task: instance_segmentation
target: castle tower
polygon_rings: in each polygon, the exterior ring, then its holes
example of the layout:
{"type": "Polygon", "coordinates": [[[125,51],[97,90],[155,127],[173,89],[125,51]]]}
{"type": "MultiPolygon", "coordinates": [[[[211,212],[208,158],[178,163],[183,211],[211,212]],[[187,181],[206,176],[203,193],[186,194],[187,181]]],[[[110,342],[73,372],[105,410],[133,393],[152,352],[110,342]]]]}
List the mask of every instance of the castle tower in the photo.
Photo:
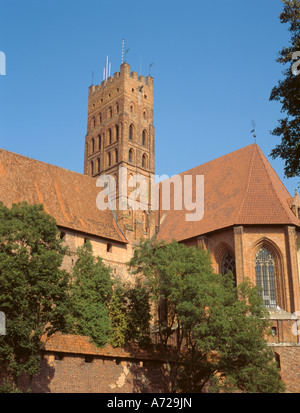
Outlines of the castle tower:
{"type": "Polygon", "coordinates": [[[153,123],[153,77],[138,76],[136,72],[130,72],[130,64],[122,63],[120,70],[97,86],[92,85],[89,89],[87,130],[85,141],[84,173],[91,176],[96,177],[104,174],[114,176],[116,184],[116,193],[110,195],[116,206],[115,211],[119,226],[129,241],[138,240],[143,237],[152,237],[155,231],[155,218],[150,206],[151,200],[151,182],[155,169],[155,133],[153,123]],[[143,176],[147,182],[148,191],[146,195],[138,198],[141,207],[137,210],[130,208],[127,201],[134,188],[127,188],[127,194],[119,190],[120,168],[127,168],[128,181],[135,175],[143,176]],[[120,201],[128,205],[126,209],[120,209],[120,201]]]}

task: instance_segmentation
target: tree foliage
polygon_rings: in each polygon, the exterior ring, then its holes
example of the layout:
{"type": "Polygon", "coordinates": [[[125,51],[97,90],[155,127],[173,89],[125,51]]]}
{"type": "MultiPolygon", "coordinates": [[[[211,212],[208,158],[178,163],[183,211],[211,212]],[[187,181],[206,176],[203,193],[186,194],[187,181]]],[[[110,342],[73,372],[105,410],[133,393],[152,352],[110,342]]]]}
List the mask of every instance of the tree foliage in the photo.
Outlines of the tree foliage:
{"type": "Polygon", "coordinates": [[[38,373],[40,365],[42,344],[41,338],[44,333],[50,334],[65,329],[65,316],[67,309],[68,297],[67,293],[68,283],[68,275],[60,269],[65,251],[62,246],[54,219],[45,213],[42,206],[22,204],[14,204],[11,209],[0,203],[0,309],[6,315],[6,335],[0,337],[0,364],[6,365],[16,384],[20,375],[25,372],[31,376],[38,373]]]}
{"type": "Polygon", "coordinates": [[[273,88],[270,96],[270,100],[280,102],[282,106],[282,111],[287,115],[279,121],[279,125],[271,132],[275,136],[281,137],[281,142],[272,150],[271,155],[274,158],[281,157],[285,162],[285,173],[286,177],[294,177],[300,175],[300,97],[299,93],[300,87],[300,75],[291,69],[295,62],[293,59],[294,52],[300,52],[300,0],[283,0],[284,8],[280,16],[281,23],[288,24],[291,35],[290,46],[283,48],[280,52],[277,61],[287,67],[284,71],[284,79],[279,81],[277,86],[273,88]]]}
{"type": "Polygon", "coordinates": [[[77,253],[78,258],[74,266],[72,274],[72,285],[70,289],[70,313],[68,320],[70,332],[74,334],[89,336],[94,343],[102,348],[109,340],[111,333],[111,324],[109,316],[109,305],[112,295],[112,286],[111,269],[104,265],[101,257],[94,257],[91,243],[87,240],[83,246],[78,248],[77,253]]]}
{"type": "Polygon", "coordinates": [[[172,391],[200,392],[208,388],[212,391],[226,390],[231,391],[238,389],[247,392],[277,392],[283,389],[273,355],[267,346],[262,334],[269,328],[267,314],[255,287],[246,282],[236,288],[231,274],[223,276],[213,272],[209,256],[205,251],[174,242],[167,244],[163,242],[153,244],[149,241],[143,241],[135,251],[130,266],[135,274],[143,273],[151,298],[156,304],[156,329],[172,382],[172,391]]]}

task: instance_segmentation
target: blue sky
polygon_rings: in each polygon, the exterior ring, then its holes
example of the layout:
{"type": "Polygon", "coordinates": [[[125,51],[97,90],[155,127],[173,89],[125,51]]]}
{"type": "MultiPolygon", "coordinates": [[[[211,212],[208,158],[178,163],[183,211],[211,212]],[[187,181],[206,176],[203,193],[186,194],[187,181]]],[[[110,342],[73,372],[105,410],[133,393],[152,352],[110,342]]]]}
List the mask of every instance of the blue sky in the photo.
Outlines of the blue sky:
{"type": "Polygon", "coordinates": [[[95,85],[102,81],[106,57],[111,61],[111,73],[118,71],[121,63],[122,39],[129,50],[127,60],[133,70],[145,76],[149,74],[149,64],[154,63],[150,72],[154,79],[154,124],[156,132],[156,174],[173,175],[253,143],[251,128],[252,119],[256,124],[257,142],[292,195],[299,179],[283,179],[284,162],[280,160],[273,160],[268,156],[279,140],[270,134],[281,116],[279,103],[269,102],[270,92],[282,76],[283,67],[275,61],[279,50],[288,44],[290,38],[286,26],[281,24],[279,18],[282,8],[281,0],[196,0],[126,1],[112,0],[0,0],[0,50],[7,54],[6,76],[0,76],[0,147],[23,155],[79,172],[83,172],[84,139],[86,132],[88,88],[91,83],[93,70],[95,85]]]}

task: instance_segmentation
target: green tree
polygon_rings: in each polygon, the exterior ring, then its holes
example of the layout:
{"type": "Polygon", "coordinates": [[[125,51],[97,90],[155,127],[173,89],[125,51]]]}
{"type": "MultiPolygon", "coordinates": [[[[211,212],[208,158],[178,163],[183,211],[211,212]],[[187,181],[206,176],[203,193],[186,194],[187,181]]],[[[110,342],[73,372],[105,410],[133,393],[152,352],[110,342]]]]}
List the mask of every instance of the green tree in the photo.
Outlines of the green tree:
{"type": "Polygon", "coordinates": [[[65,328],[65,318],[68,302],[68,275],[60,269],[65,252],[60,240],[55,220],[45,213],[42,206],[23,204],[14,204],[10,209],[0,203],[0,311],[3,311],[6,317],[6,335],[0,337],[0,364],[6,366],[15,385],[17,385],[18,379],[24,372],[31,376],[39,373],[42,347],[41,337],[44,333],[50,335],[65,328]]]}
{"type": "Polygon", "coordinates": [[[268,330],[269,324],[266,311],[262,304],[256,288],[247,283],[235,288],[232,275],[222,276],[213,272],[209,256],[205,251],[174,242],[167,244],[163,242],[151,244],[147,239],[135,250],[130,266],[135,274],[144,274],[146,284],[151,297],[157,308],[156,327],[162,351],[170,373],[171,391],[199,392],[208,387],[213,391],[239,389],[246,392],[277,392],[283,389],[275,362],[263,336],[263,332],[268,330]]]}
{"type": "Polygon", "coordinates": [[[109,305],[109,315],[111,323],[112,329],[111,337],[110,342],[114,347],[120,347],[124,345],[126,341],[126,332],[128,328],[127,319],[125,291],[123,286],[117,285],[114,289],[113,295],[109,305]]]}
{"type": "Polygon", "coordinates": [[[101,257],[94,257],[91,243],[87,240],[83,246],[78,248],[77,253],[78,258],[74,266],[72,274],[72,285],[70,291],[71,306],[68,320],[70,333],[89,336],[94,343],[102,348],[109,340],[111,332],[111,325],[109,317],[109,305],[112,295],[112,288],[111,269],[104,265],[101,257]]]}
{"type": "MultiPolygon", "coordinates": [[[[284,73],[284,79],[279,81],[277,86],[272,89],[270,97],[270,101],[276,101],[280,102],[282,106],[282,111],[287,115],[279,121],[279,125],[271,132],[275,136],[281,137],[281,142],[272,150],[271,155],[274,158],[281,157],[285,162],[285,177],[294,177],[300,175],[300,101],[299,97],[300,83],[300,75],[295,72],[291,67],[296,63],[292,56],[296,52],[300,52],[300,0],[283,0],[284,8],[280,16],[281,23],[289,24],[289,30],[291,34],[290,46],[282,48],[276,61],[286,66],[284,73]]],[[[298,72],[300,68],[298,64],[298,72]]]]}
{"type": "Polygon", "coordinates": [[[149,292],[145,286],[140,278],[137,278],[135,283],[132,287],[128,288],[125,295],[126,299],[126,314],[127,318],[126,341],[132,341],[137,343],[141,347],[147,347],[150,343],[150,323],[151,317],[150,310],[150,296],[149,292]]]}

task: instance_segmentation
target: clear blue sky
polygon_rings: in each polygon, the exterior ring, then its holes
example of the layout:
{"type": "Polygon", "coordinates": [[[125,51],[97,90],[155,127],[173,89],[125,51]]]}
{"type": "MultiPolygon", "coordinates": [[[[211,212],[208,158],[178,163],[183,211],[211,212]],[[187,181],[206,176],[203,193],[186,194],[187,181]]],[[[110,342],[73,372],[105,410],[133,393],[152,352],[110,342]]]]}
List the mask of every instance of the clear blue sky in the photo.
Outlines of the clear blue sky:
{"type": "Polygon", "coordinates": [[[287,27],[278,20],[283,7],[280,0],[159,0],[145,1],[93,0],[0,0],[0,51],[5,52],[7,61],[7,76],[0,76],[0,147],[18,153],[79,172],[83,171],[84,140],[86,131],[88,87],[95,71],[94,84],[101,83],[107,54],[111,63],[111,73],[118,71],[121,61],[122,39],[125,38],[125,47],[130,49],[126,59],[132,69],[140,73],[140,62],[143,75],[148,75],[150,63],[155,62],[150,72],[154,79],[154,124],[156,131],[156,174],[171,176],[252,143],[251,122],[256,121],[257,142],[292,195],[299,179],[283,179],[283,161],[269,158],[270,151],[280,141],[270,134],[281,115],[279,103],[269,102],[270,91],[282,76],[283,66],[275,62],[278,51],[290,41],[287,27]]]}

